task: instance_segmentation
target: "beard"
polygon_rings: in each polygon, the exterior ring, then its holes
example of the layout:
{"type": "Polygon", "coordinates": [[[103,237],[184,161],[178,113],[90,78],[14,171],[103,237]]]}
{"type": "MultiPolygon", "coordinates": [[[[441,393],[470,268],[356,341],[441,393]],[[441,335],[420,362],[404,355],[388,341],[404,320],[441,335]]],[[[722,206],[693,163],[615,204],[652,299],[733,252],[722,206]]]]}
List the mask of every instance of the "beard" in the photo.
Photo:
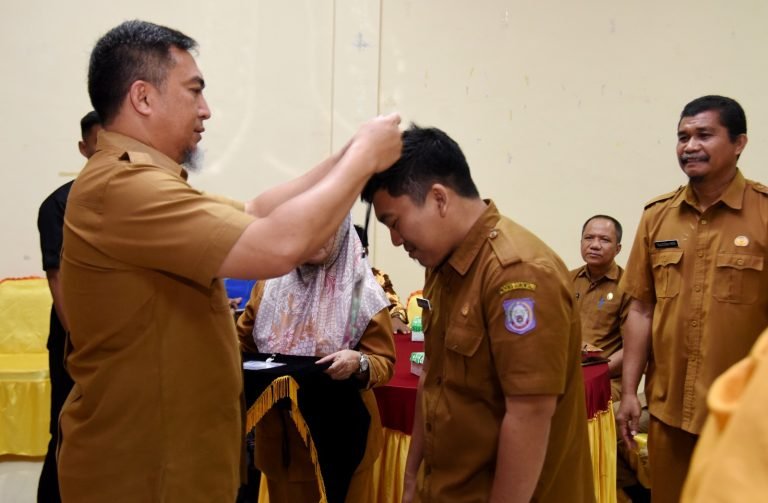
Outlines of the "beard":
{"type": "Polygon", "coordinates": [[[199,148],[195,148],[184,153],[182,162],[182,166],[189,172],[194,173],[198,173],[202,171],[203,167],[204,156],[204,152],[199,148]]]}

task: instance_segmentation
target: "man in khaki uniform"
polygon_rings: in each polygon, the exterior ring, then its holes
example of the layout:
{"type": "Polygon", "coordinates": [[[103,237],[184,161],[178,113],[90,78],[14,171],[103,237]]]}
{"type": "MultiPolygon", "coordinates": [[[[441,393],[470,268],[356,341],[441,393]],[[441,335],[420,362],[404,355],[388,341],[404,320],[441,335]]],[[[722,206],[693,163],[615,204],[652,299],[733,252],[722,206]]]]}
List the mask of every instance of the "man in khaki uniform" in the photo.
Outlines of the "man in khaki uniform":
{"type": "MultiPolygon", "coordinates": [[[[616,410],[621,399],[621,376],[623,356],[623,345],[622,330],[627,317],[630,297],[618,287],[624,271],[614,260],[621,249],[622,227],[619,221],[608,215],[594,215],[583,224],[580,251],[585,264],[571,272],[576,303],[580,313],[583,343],[603,349],[602,356],[609,359],[609,370],[611,377],[611,396],[616,410]]],[[[617,487],[631,497],[634,502],[647,501],[650,497],[647,489],[640,484],[629,460],[630,455],[620,442],[617,454],[617,487]]],[[[640,433],[647,433],[648,421],[648,409],[644,407],[639,428],[640,433]]]]}
{"type": "Polygon", "coordinates": [[[88,84],[92,104],[103,120],[104,131],[98,135],[97,150],[71,188],[65,219],[62,271],[71,346],[67,362],[75,383],[60,417],[62,437],[58,458],[62,501],[67,502],[234,502],[241,474],[242,427],[240,354],[222,277],[263,278],[283,274],[309,258],[336,230],[370,175],[394,162],[401,148],[397,116],[376,119],[365,125],[345,149],[302,177],[270,191],[245,204],[204,194],[188,185],[182,163],[191,162],[210,112],[203,96],[204,80],[190,52],[196,45],[192,39],[175,30],[140,21],[126,21],[99,39],[91,55],[88,84]]]}
{"type": "Polygon", "coordinates": [[[744,178],[737,166],[737,160],[747,144],[745,115],[740,105],[732,99],[719,96],[706,96],[692,101],[683,109],[678,127],[677,152],[680,166],[689,179],[689,184],[653,200],[646,205],[621,285],[632,298],[626,325],[622,396],[618,422],[625,442],[632,446],[640,409],[636,393],[641,374],[648,364],[646,391],[651,418],[649,432],[649,457],[653,503],[678,502],[692,453],[707,415],[706,393],[715,378],[747,354],[761,332],[768,324],[768,265],[765,261],[768,244],[768,187],[744,178]]]}
{"type": "Polygon", "coordinates": [[[580,312],[582,341],[602,349],[602,356],[609,359],[609,368],[612,379],[612,399],[616,402],[620,401],[621,373],[623,354],[622,327],[626,319],[629,302],[629,298],[619,287],[619,281],[624,271],[614,260],[621,249],[622,226],[615,218],[605,215],[594,215],[583,224],[580,252],[586,264],[570,272],[572,280],[576,304],[580,312]]]}
{"type": "Polygon", "coordinates": [[[373,177],[363,192],[363,199],[373,202],[377,218],[390,229],[393,244],[402,247],[427,269],[423,304],[426,359],[419,383],[416,414],[406,469],[404,501],[443,502],[505,501],[586,502],[594,500],[580,355],[581,337],[568,272],[561,260],[533,234],[500,214],[492,202],[480,199],[460,147],[441,130],[413,127],[403,133],[403,154],[386,176],[373,177]]]}

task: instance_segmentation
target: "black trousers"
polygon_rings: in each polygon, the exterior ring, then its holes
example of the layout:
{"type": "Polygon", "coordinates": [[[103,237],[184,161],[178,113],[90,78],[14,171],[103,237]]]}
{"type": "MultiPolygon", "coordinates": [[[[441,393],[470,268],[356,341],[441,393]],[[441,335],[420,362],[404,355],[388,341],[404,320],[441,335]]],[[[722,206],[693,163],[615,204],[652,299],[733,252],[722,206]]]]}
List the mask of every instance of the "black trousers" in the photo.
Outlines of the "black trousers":
{"type": "Polygon", "coordinates": [[[38,503],[57,503],[61,501],[59,491],[56,457],[59,430],[58,421],[60,411],[73,385],[73,381],[65,369],[64,364],[64,352],[66,333],[52,306],[51,312],[48,344],[50,383],[51,381],[51,402],[50,429],[51,437],[39,481],[37,499],[38,503]]]}

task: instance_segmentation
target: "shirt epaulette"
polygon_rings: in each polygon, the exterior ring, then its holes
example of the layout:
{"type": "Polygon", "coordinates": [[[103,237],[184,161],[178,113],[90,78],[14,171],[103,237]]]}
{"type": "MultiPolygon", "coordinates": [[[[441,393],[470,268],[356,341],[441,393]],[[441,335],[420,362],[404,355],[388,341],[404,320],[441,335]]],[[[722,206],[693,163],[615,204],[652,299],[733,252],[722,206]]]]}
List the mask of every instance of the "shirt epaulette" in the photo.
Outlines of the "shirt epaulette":
{"type": "Polygon", "coordinates": [[[681,186],[674,191],[661,195],[647,202],[644,207],[646,209],[658,203],[672,198],[682,190],[684,190],[685,186],[681,186]]]}
{"type": "Polygon", "coordinates": [[[489,237],[492,249],[500,264],[504,267],[517,262],[521,261],[520,254],[510,235],[508,230],[501,231],[497,229],[493,229],[489,237]]]}
{"type": "Polygon", "coordinates": [[[138,164],[154,164],[152,156],[148,154],[143,152],[133,151],[126,151],[126,154],[131,163],[138,164]]]}
{"type": "Polygon", "coordinates": [[[765,185],[759,182],[756,182],[751,180],[747,180],[747,184],[751,187],[756,191],[765,195],[768,196],[768,186],[765,185]]]}

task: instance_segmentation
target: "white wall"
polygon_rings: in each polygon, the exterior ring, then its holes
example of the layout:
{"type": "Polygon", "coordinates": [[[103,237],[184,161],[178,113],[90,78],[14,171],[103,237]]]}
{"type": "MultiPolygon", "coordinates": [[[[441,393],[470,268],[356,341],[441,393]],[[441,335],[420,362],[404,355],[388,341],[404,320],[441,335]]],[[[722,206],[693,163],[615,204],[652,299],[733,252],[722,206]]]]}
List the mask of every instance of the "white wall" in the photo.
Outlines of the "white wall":
{"type": "MultiPolygon", "coordinates": [[[[737,98],[747,110],[750,143],[740,163],[747,177],[768,182],[768,95],[768,63],[760,51],[768,45],[768,8],[763,0],[722,1],[708,0],[621,2],[606,0],[475,0],[220,0],[216,2],[136,0],[130,4],[80,0],[69,2],[29,0],[3,3],[0,9],[0,48],[2,52],[0,147],[6,164],[0,172],[0,234],[0,277],[42,274],[35,219],[40,201],[83,163],[76,149],[79,118],[89,109],[85,81],[89,51],[98,36],[125,19],[140,18],[172,26],[196,38],[200,44],[199,63],[208,84],[206,95],[214,113],[205,133],[206,171],[191,180],[203,189],[243,199],[302,172],[346,141],[360,122],[373,115],[398,109],[406,120],[442,128],[462,145],[482,195],[493,198],[504,213],[530,228],[559,252],[570,267],[579,266],[578,242],[581,223],[593,213],[611,213],[624,223],[627,254],[644,201],[685,183],[674,158],[675,130],[680,109],[690,99],[713,92],[737,98]]],[[[388,273],[402,296],[420,287],[422,270],[391,244],[385,228],[376,225],[372,261],[388,273]]],[[[360,206],[355,220],[363,221],[360,206]]]]}

